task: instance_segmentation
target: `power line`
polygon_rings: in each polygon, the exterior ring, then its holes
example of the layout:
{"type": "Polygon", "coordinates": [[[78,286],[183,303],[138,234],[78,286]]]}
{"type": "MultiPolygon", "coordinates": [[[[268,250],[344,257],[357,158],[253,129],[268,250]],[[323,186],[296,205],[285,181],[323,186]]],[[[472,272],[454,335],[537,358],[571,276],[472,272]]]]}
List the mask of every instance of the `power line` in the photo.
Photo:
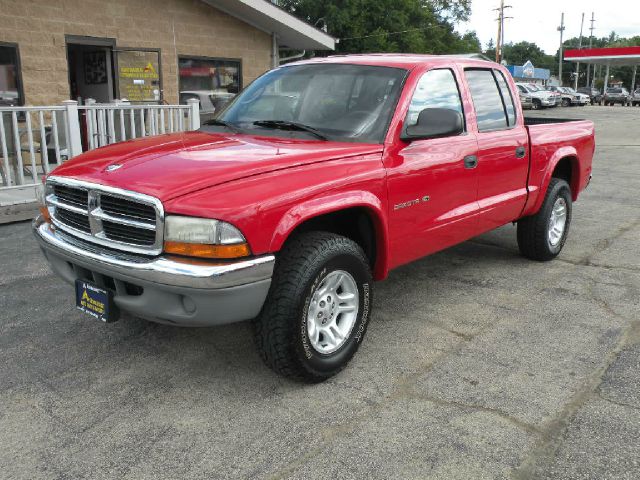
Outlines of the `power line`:
{"type": "Polygon", "coordinates": [[[377,34],[366,35],[362,36],[342,38],[339,40],[343,41],[346,40],[359,39],[375,37],[392,35],[406,33],[416,31],[421,31],[426,30],[432,28],[430,25],[426,27],[418,28],[405,30],[401,31],[391,32],[385,32],[377,34]]]}

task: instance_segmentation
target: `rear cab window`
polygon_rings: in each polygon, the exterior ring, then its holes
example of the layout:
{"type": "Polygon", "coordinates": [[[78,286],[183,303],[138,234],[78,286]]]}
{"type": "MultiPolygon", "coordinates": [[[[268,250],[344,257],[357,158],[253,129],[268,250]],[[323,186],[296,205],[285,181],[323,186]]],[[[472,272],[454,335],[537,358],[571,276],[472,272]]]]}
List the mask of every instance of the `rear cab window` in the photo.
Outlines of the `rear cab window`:
{"type": "Polygon", "coordinates": [[[512,128],[516,122],[516,111],[510,91],[502,72],[491,69],[474,69],[465,69],[465,75],[476,113],[476,119],[479,132],[487,132],[512,128]]]}

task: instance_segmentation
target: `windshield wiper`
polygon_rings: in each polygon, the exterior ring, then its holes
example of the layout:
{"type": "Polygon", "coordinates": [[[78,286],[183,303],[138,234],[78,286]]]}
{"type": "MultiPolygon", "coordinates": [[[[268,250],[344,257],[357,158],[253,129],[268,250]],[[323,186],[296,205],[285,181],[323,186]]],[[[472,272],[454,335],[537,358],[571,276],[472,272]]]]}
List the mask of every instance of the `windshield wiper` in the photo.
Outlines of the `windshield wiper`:
{"type": "Polygon", "coordinates": [[[203,125],[210,125],[223,126],[227,128],[235,133],[243,133],[241,129],[236,126],[236,125],[226,121],[218,119],[211,119],[204,122],[203,125]]]}
{"type": "Polygon", "coordinates": [[[328,137],[320,132],[316,128],[299,123],[295,122],[280,120],[258,120],[253,122],[254,125],[263,127],[267,128],[271,128],[285,130],[295,130],[307,132],[312,134],[318,138],[322,140],[328,140],[328,137]]]}

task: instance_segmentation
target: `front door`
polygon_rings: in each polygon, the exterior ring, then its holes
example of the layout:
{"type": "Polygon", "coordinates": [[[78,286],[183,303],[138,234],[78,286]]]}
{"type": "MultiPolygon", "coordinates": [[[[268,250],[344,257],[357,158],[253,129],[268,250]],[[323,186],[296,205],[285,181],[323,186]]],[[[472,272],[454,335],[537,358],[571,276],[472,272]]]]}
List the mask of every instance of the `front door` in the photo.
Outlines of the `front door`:
{"type": "Polygon", "coordinates": [[[527,182],[529,163],[528,136],[522,120],[517,118],[517,111],[508,85],[501,71],[490,69],[466,69],[465,73],[466,79],[472,98],[476,115],[478,150],[478,202],[480,210],[479,223],[479,231],[488,231],[515,220],[519,217],[527,198],[527,182]]]}
{"type": "MultiPolygon", "coordinates": [[[[474,235],[476,231],[478,206],[476,199],[478,176],[473,160],[477,153],[477,142],[474,134],[466,131],[454,137],[415,140],[399,149],[391,163],[387,163],[389,206],[389,227],[392,257],[390,263],[392,267],[405,263],[460,242],[474,235]]],[[[426,108],[450,108],[464,114],[455,71],[448,69],[434,69],[424,73],[416,85],[404,124],[415,124],[420,111],[426,108]]]]}

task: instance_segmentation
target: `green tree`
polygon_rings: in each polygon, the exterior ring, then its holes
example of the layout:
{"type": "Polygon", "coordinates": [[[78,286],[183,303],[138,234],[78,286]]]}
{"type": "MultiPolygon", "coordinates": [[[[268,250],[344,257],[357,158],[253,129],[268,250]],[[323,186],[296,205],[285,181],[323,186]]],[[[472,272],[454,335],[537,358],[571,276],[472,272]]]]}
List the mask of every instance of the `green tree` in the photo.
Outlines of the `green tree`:
{"type": "Polygon", "coordinates": [[[460,34],[454,30],[456,23],[466,20],[470,13],[470,0],[280,0],[279,5],[310,24],[320,26],[325,25],[329,34],[339,39],[335,50],[339,53],[392,52],[421,53],[460,53],[481,52],[480,44],[475,32],[460,34]]]}

